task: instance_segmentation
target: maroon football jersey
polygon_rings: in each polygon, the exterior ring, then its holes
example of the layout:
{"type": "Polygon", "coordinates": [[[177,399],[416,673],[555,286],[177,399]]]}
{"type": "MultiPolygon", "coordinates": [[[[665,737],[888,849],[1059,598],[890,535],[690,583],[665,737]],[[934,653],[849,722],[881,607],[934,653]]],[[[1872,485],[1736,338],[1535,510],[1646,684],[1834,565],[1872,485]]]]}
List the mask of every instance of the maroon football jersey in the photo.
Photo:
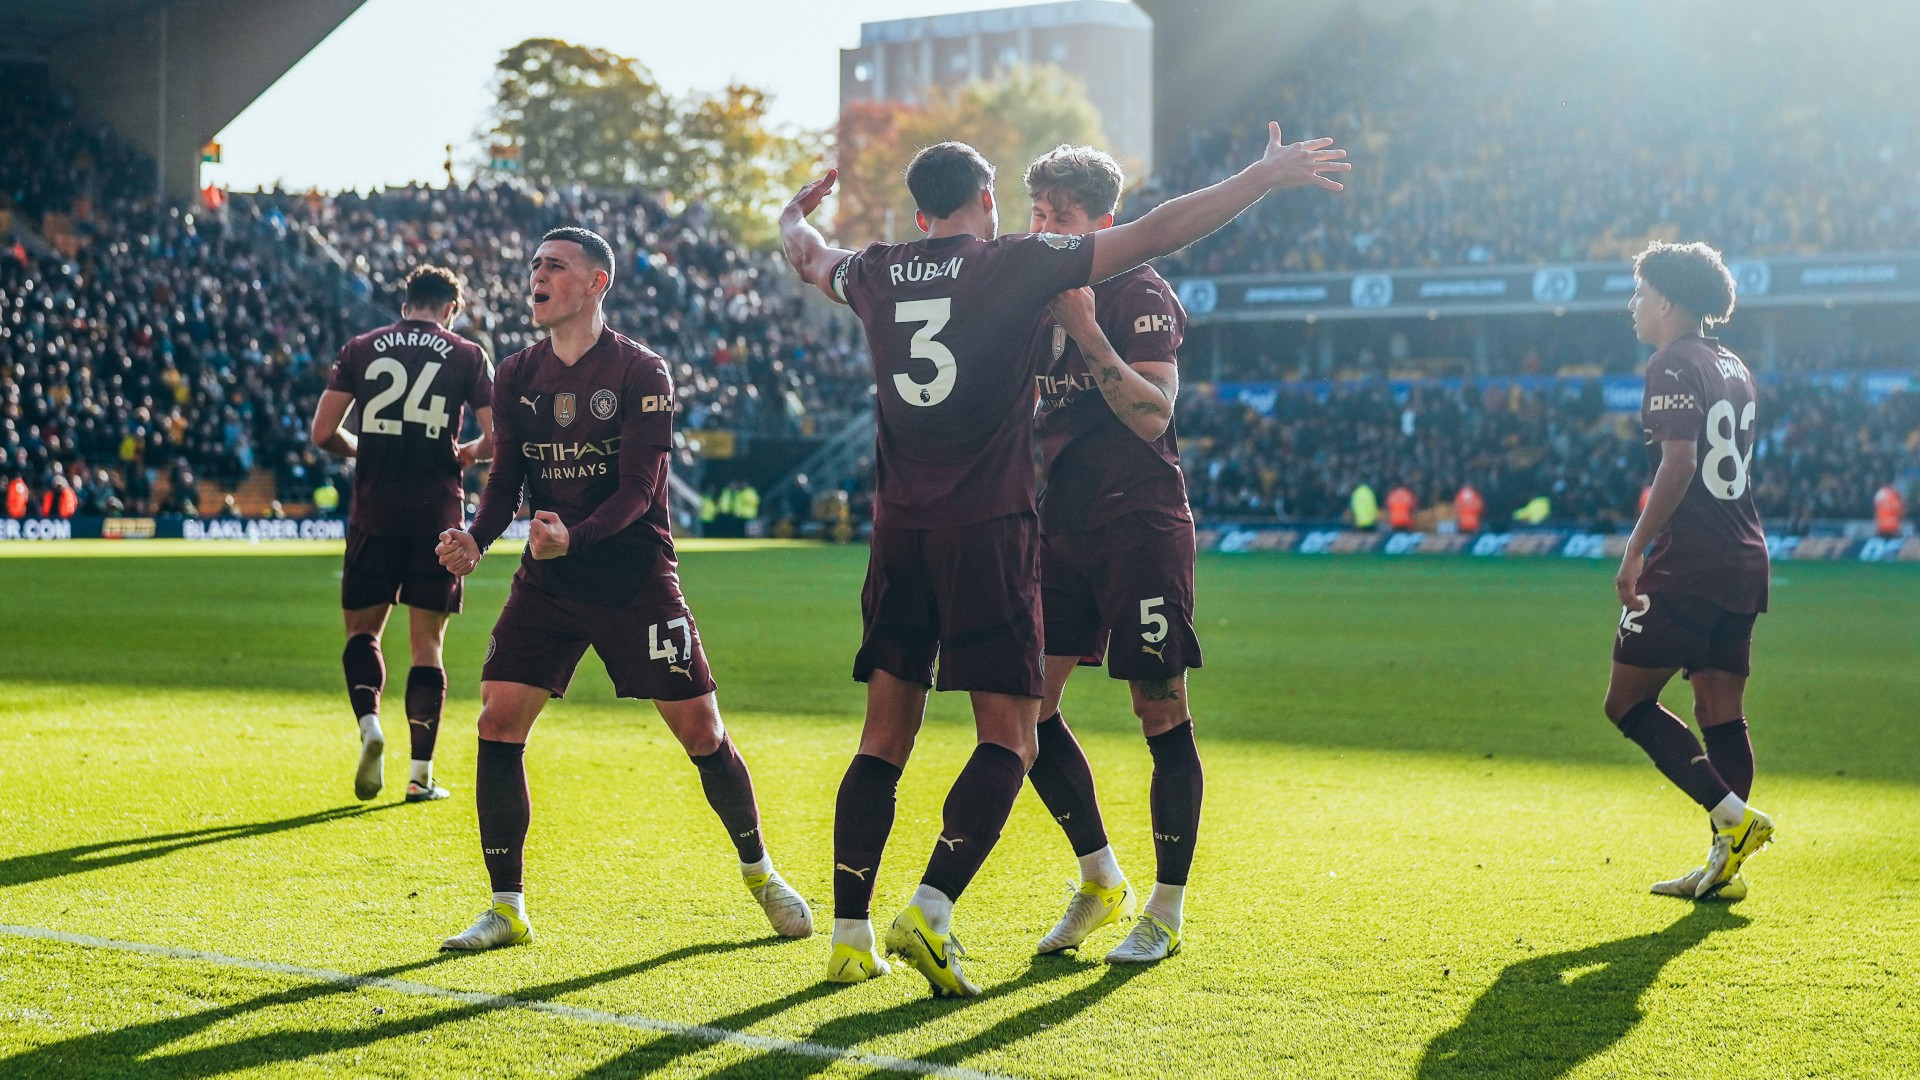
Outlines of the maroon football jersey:
{"type": "Polygon", "coordinates": [[[351,339],[339,352],[327,389],[350,393],[359,412],[359,436],[350,521],[355,528],[370,534],[435,534],[464,520],[459,470],[455,452],[465,407],[476,409],[490,405],[492,381],[488,360],[478,346],[429,320],[403,320],[351,339]]]}
{"type": "Polygon", "coordinates": [[[680,596],[668,505],[674,394],[667,362],[648,349],[610,329],[571,367],[560,361],[546,338],[501,362],[498,374],[494,422],[495,460],[473,534],[483,547],[495,540],[514,514],[523,484],[533,511],[554,511],[571,531],[568,553],[556,559],[534,560],[529,546],[516,576],[527,585],[558,597],[610,606],[642,606],[677,601],[680,596]],[[636,515],[605,532],[581,526],[602,507],[634,495],[647,500],[629,509],[636,515]]]}
{"type": "Polygon", "coordinates": [[[1660,441],[1695,440],[1698,473],[1667,525],[1657,537],[1640,582],[1641,592],[1686,594],[1706,598],[1731,613],[1759,613],[1768,609],[1769,565],[1766,541],[1753,501],[1750,468],[1756,432],[1756,394],[1751,375],[1740,359],[1713,339],[1691,334],[1657,351],[1648,363],[1642,417],[1651,457],[1658,462],[1660,441]]]}
{"type": "Polygon", "coordinates": [[[1093,243],[1085,235],[1031,234],[986,241],[972,236],[952,236],[897,245],[876,244],[843,260],[834,273],[834,289],[864,322],[878,397],[874,525],[915,529],[954,527],[1033,510],[1032,425],[1036,355],[1027,348],[1035,321],[1054,294],[1087,284],[1091,272],[1093,243]]]}
{"type": "MultiPolygon", "coordinates": [[[[1038,506],[1042,533],[1062,533],[1097,527],[1136,511],[1156,511],[1189,520],[1190,514],[1173,423],[1153,443],[1141,439],[1117,417],[1099,389],[1076,343],[1048,312],[1042,316],[1030,348],[1037,353],[1039,400],[1037,427],[1045,470],[1045,483],[1038,506]]],[[[1150,267],[1142,266],[1094,286],[1097,321],[1122,361],[1177,363],[1187,317],[1171,286],[1150,267]]]]}

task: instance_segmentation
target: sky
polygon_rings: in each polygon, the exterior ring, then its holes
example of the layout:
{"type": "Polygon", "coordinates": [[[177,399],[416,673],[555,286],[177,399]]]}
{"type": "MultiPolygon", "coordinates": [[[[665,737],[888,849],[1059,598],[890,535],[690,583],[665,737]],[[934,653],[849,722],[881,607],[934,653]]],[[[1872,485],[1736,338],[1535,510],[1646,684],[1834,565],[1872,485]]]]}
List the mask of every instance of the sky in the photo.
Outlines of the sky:
{"type": "Polygon", "coordinates": [[[813,129],[829,128],[838,112],[838,49],[857,46],[862,22],[1020,5],[1017,0],[831,0],[812,3],[769,0],[368,0],[365,4],[217,136],[224,162],[204,168],[203,181],[245,191],[281,182],[290,188],[362,189],[417,180],[443,183],[444,146],[454,143],[459,180],[489,105],[492,67],[506,48],[531,37],[555,37],[640,59],[669,92],[715,91],[736,80],[770,91],[775,122],[813,129]]]}

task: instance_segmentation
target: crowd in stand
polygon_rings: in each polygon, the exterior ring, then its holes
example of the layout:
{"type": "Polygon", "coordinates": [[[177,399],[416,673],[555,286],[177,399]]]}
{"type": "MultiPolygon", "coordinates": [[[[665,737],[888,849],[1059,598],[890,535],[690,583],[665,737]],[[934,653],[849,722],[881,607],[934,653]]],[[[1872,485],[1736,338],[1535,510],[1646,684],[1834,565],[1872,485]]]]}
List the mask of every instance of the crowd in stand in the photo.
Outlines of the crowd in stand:
{"type": "Polygon", "coordinates": [[[1244,108],[1189,129],[1184,155],[1160,162],[1156,184],[1134,208],[1221,178],[1258,154],[1266,119],[1282,119],[1289,139],[1331,135],[1360,162],[1344,194],[1273,198],[1161,268],[1166,274],[1280,272],[1623,258],[1650,236],[1711,239],[1731,256],[1913,249],[1920,239],[1920,74],[1905,54],[1920,35],[1920,6],[1887,5],[1731,5],[1716,2],[1540,3],[1535,0],[1480,0],[1423,6],[1404,16],[1375,21],[1357,11],[1276,66],[1274,82],[1249,94],[1244,108]]]}
{"type": "Polygon", "coordinates": [[[305,430],[335,352],[346,338],[392,316],[399,281],[422,260],[452,265],[464,276],[474,302],[457,328],[483,342],[499,358],[536,340],[524,308],[525,266],[542,231],[559,223],[584,223],[606,234],[624,258],[608,309],[610,324],[674,362],[682,429],[722,428],[745,434],[809,435],[864,408],[868,393],[863,350],[850,320],[808,313],[768,256],[750,253],[710,226],[699,206],[676,214],[643,193],[608,196],[528,185],[439,190],[409,188],[368,195],[233,198],[212,209],[152,197],[152,168],[110,136],[76,118],[69,103],[54,99],[10,104],[0,122],[0,213],[38,232],[40,243],[14,242],[0,252],[0,485],[21,480],[31,510],[207,514],[201,480],[232,487],[256,469],[272,470],[281,501],[325,503],[344,488],[348,465],[310,447],[305,430]]]}
{"type": "Polygon", "coordinates": [[[464,278],[471,304],[463,329],[490,343],[501,357],[532,344],[540,334],[527,318],[526,267],[544,231],[563,224],[581,224],[606,236],[620,261],[606,308],[609,324],[672,360],[686,429],[717,428],[767,435],[812,434],[820,423],[840,419],[864,406],[868,383],[863,349],[850,320],[808,313],[777,255],[749,252],[711,225],[702,206],[675,214],[646,192],[594,193],[578,187],[475,185],[462,189],[400,188],[367,195],[263,196],[253,201],[275,229],[312,227],[349,263],[356,288],[365,295],[384,295],[422,261],[449,266],[464,278]]]}
{"type": "MultiPolygon", "coordinates": [[[[465,278],[472,304],[459,327],[502,356],[536,340],[523,303],[525,264],[543,230],[577,221],[608,235],[622,260],[608,306],[611,325],[650,344],[675,366],[681,427],[776,437],[830,434],[871,400],[865,352],[851,320],[805,307],[776,257],[747,251],[710,225],[700,207],[673,210],[658,196],[527,185],[239,197],[213,210],[153,198],[149,165],[59,103],[15,107],[0,112],[0,209],[46,241],[0,248],[0,481],[6,514],[221,513],[207,480],[229,488],[250,473],[270,471],[283,502],[338,506],[349,466],[311,448],[305,427],[338,344],[389,314],[397,284],[420,261],[450,265],[465,278]]],[[[1588,238],[1639,235],[1657,223],[1727,239],[1733,251],[1920,245],[1907,111],[1889,108],[1870,134],[1853,125],[1820,132],[1821,169],[1807,169],[1806,147],[1773,147],[1780,117],[1727,109],[1719,94],[1753,94],[1752,83],[1718,81],[1692,45],[1645,41],[1610,67],[1597,63],[1619,36],[1595,22],[1588,37],[1567,33],[1567,20],[1611,20],[1601,5],[1554,5],[1549,21],[1505,1],[1392,24],[1352,23],[1344,64],[1281,89],[1287,115],[1333,116],[1337,134],[1386,134],[1367,149],[1370,176],[1344,198],[1280,199],[1194,256],[1208,270],[1583,257],[1588,238]],[[1457,90],[1441,109],[1420,92],[1442,78],[1457,90]],[[1664,144],[1725,148],[1668,155],[1664,144]],[[1530,85],[1557,85],[1554,95],[1521,94],[1530,85]],[[1616,147],[1631,123],[1639,144],[1616,147]],[[1596,65],[1565,63],[1570,49],[1596,65]]],[[[1490,524],[1544,495],[1556,521],[1620,527],[1632,518],[1648,468],[1633,416],[1608,410],[1592,380],[1533,390],[1425,386],[1400,395],[1375,382],[1317,394],[1283,388],[1269,416],[1190,387],[1179,417],[1194,507],[1206,516],[1338,520],[1355,485],[1411,488],[1422,505],[1444,505],[1464,483],[1483,495],[1490,524]]],[[[1861,386],[1810,374],[1834,366],[1811,357],[1763,390],[1763,429],[1753,467],[1761,513],[1781,523],[1865,516],[1879,485],[1914,482],[1920,460],[1920,394],[1869,395],[1861,386]]],[[[782,502],[861,516],[862,480],[815,492],[803,484],[782,502]]],[[[1178,189],[1242,155],[1204,133],[1178,189]]],[[[1831,72],[1834,86],[1876,99],[1909,75],[1867,79],[1855,66],[1831,72]]],[[[1756,55],[1788,47],[1763,17],[1756,55]]]]}
{"type": "MultiPolygon", "coordinates": [[[[1489,528],[1512,524],[1514,512],[1545,496],[1554,522],[1609,530],[1630,527],[1652,470],[1636,415],[1605,409],[1600,381],[1590,379],[1534,390],[1496,383],[1463,387],[1422,386],[1398,394],[1381,382],[1336,388],[1324,396],[1282,389],[1266,416],[1247,404],[1215,399],[1203,391],[1183,398],[1179,408],[1184,462],[1194,509],[1209,517],[1339,522],[1357,485],[1380,491],[1405,485],[1422,507],[1446,506],[1464,484],[1483,497],[1489,528]]],[[[1771,527],[1804,528],[1810,521],[1865,518],[1880,487],[1920,481],[1920,391],[1889,394],[1875,402],[1858,383],[1802,375],[1761,382],[1762,419],[1751,466],[1757,508],[1771,527]]]]}

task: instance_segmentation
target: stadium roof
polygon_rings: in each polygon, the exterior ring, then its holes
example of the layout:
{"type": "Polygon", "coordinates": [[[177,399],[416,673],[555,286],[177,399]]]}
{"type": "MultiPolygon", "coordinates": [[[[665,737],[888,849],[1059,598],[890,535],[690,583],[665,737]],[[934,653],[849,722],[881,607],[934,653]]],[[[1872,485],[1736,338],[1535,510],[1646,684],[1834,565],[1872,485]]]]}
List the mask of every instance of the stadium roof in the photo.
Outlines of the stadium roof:
{"type": "Polygon", "coordinates": [[[106,21],[116,21],[146,10],[161,6],[167,0],[0,0],[0,51],[42,56],[47,48],[76,33],[106,21]]]}

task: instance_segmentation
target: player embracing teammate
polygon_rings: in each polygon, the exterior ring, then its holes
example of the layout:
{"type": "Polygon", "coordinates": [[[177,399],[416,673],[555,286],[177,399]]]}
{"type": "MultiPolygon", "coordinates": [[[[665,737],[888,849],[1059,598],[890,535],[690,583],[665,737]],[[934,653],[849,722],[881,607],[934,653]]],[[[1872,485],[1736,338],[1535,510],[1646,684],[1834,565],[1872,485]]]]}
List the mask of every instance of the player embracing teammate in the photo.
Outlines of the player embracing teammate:
{"type": "MultiPolygon", "coordinates": [[[[1194,527],[1180,467],[1173,413],[1179,385],[1178,354],[1187,318],[1170,285],[1150,267],[1142,266],[1056,299],[1030,345],[1038,371],[1038,434],[1046,478],[1039,502],[1045,641],[1045,693],[1030,780],[1079,858],[1082,880],[1059,924],[1037,945],[1041,954],[1077,947],[1096,929],[1133,916],[1137,901],[1108,842],[1089,763],[1060,712],[1061,695],[1076,666],[1106,661],[1111,677],[1126,681],[1154,763],[1150,802],[1157,871],[1154,889],[1128,936],[1106,956],[1109,962],[1152,962],[1177,953],[1203,792],[1203,775],[1187,704],[1186,671],[1202,665],[1194,621],[1194,527]]],[[[1091,147],[1060,146],[1032,163],[1025,176],[1034,232],[1094,233],[1112,226],[1125,176],[1112,157],[1091,147]]]]}
{"type": "Polygon", "coordinates": [[[1636,287],[1629,306],[1637,339],[1656,348],[1647,366],[1641,418],[1656,472],[1647,502],[1628,542],[1615,582],[1622,609],[1604,711],[1625,736],[1643,748],[1661,772],[1709,812],[1713,837],[1705,863],[1679,878],[1654,884],[1654,893],[1731,901],[1747,896],[1741,865],[1773,837],[1773,821],[1747,804],[1754,778],[1754,759],[1743,706],[1755,620],[1768,607],[1769,567],[1766,541],[1755,509],[1749,468],[1758,426],[1755,386],[1746,365],[1705,331],[1732,317],[1736,284],[1717,251],[1704,244],[1653,243],[1635,261],[1636,287]],[[1659,694],[1677,671],[1689,679],[1704,742],[1659,701],[1659,694]]]}
{"type": "Polygon", "coordinates": [[[922,721],[929,688],[970,692],[979,743],[945,800],[941,831],[917,891],[889,929],[884,944],[926,976],[936,994],[970,996],[980,990],[962,971],[963,951],[951,928],[953,906],[995,845],[1038,749],[1036,729],[1045,688],[1040,595],[1040,533],[1035,514],[1031,447],[1037,358],[1028,346],[1039,317],[1056,295],[1119,275],[1209,234],[1276,188],[1310,185],[1340,190],[1325,174],[1349,169],[1327,139],[1287,145],[1273,123],[1263,158],[1221,183],[1165,203],[1135,222],[1087,234],[1046,233],[998,238],[992,166],[966,144],[944,143],[919,151],[905,176],[925,239],[852,251],[831,246],[806,220],[833,187],[835,172],[799,191],[782,214],[783,248],[801,278],[854,310],[866,329],[878,399],[875,514],[871,556],[862,601],[864,632],[853,675],[867,684],[867,714],[859,749],[841,784],[835,814],[835,928],[826,977],[853,983],[887,973],[868,920],[882,851],[893,823],[897,784],[922,721]]]}

